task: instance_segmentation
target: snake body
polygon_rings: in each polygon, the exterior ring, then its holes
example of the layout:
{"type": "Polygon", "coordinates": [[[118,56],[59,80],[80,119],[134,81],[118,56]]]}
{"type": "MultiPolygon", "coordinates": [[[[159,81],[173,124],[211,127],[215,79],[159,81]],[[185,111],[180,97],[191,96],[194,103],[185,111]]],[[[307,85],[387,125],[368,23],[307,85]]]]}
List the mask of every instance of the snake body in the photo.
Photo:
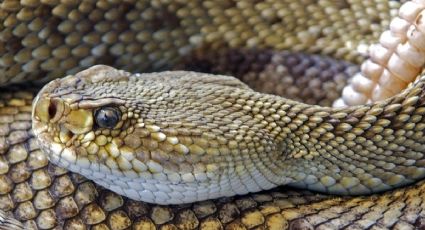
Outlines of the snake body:
{"type": "MultiPolygon", "coordinates": [[[[95,64],[106,64],[136,72],[167,69],[186,57],[203,59],[196,67],[203,67],[210,54],[218,50],[218,57],[227,51],[249,48],[255,52],[266,49],[299,51],[327,55],[360,64],[364,57],[358,53],[375,41],[396,14],[397,2],[378,1],[358,2],[335,1],[272,2],[191,2],[186,4],[176,1],[127,1],[123,3],[112,1],[29,1],[2,1],[0,8],[0,15],[3,21],[0,36],[2,56],[1,60],[3,85],[33,80],[41,82],[68,74],[75,75],[78,71],[95,64]]],[[[1,107],[0,209],[23,222],[24,228],[109,229],[137,228],[186,229],[323,228],[349,228],[354,229],[377,228],[411,229],[424,227],[423,182],[379,194],[351,198],[320,195],[285,187],[255,194],[175,206],[162,206],[131,200],[98,186],[77,174],[71,173],[48,162],[31,130],[31,102],[38,89],[24,86],[10,86],[1,95],[1,107]]],[[[258,181],[257,188],[247,187],[241,193],[272,187],[267,181],[273,184],[291,183],[295,186],[333,193],[352,194],[373,193],[420,180],[422,176],[422,91],[423,83],[421,78],[402,93],[390,99],[365,106],[334,109],[309,105],[255,92],[234,78],[200,75],[197,92],[223,93],[214,100],[205,95],[201,99],[209,99],[212,105],[229,105],[235,117],[248,114],[262,141],[258,144],[259,162],[270,162],[271,168],[260,169],[268,180],[258,181]],[[228,103],[222,102],[224,96],[235,97],[228,103]],[[300,169],[312,175],[317,179],[301,175],[300,169]],[[204,84],[211,86],[215,91],[207,90],[204,84]],[[320,141],[328,143],[321,148],[320,141]],[[283,165],[292,170],[282,170],[283,165]]],[[[234,62],[240,63],[241,59],[230,53],[229,63],[219,63],[214,71],[225,70],[239,75],[240,79],[248,79],[248,84],[267,82],[264,78],[271,75],[275,79],[283,73],[288,81],[263,86],[267,90],[307,102],[301,80],[327,76],[323,72],[337,62],[330,61],[328,65],[304,62],[310,57],[276,53],[272,55],[262,55],[251,65],[226,70],[234,62]],[[292,90],[282,90],[287,82],[293,85],[292,90]],[[278,58],[290,60],[285,66],[278,58]],[[303,71],[297,68],[301,66],[312,71],[303,71]]],[[[332,94],[308,99],[311,104],[320,102],[327,106],[338,94],[347,80],[340,77],[353,74],[346,67],[331,70],[343,74],[338,77],[324,77],[328,81],[311,83],[320,89],[332,89],[332,94]]],[[[97,103],[83,105],[69,128],[80,134],[88,127],[76,117],[88,118],[84,110],[97,103]]],[[[161,140],[164,136],[159,133],[166,123],[143,117],[150,135],[161,140]]],[[[55,88],[62,82],[63,86],[76,86],[75,76],[46,86],[45,93],[55,89],[65,97],[69,96],[64,87],[55,88]]],[[[213,157],[200,162],[230,162],[214,153],[215,147],[209,150],[213,157]]],[[[419,10],[411,10],[406,19],[405,29],[413,24],[419,28],[422,23],[409,20],[419,10]]],[[[179,75],[189,83],[197,78],[198,74],[178,72],[169,75],[179,75]]],[[[14,225],[19,228],[20,224],[2,214],[0,220],[8,228],[14,225]]],[[[172,150],[184,154],[190,140],[177,139],[184,144],[172,150]]],[[[45,100],[47,106],[47,122],[54,118],[57,111],[49,110],[50,100],[45,100]]],[[[211,138],[213,144],[216,137],[222,133],[206,132],[201,140],[211,138]]],[[[237,167],[224,163],[223,170],[227,174],[237,167]]],[[[118,71],[116,77],[134,79],[127,73],[118,71]]],[[[177,131],[187,133],[196,123],[192,123],[184,130],[180,125],[177,131]]],[[[81,99],[82,95],[76,94],[67,98],[67,102],[81,99]]],[[[34,114],[41,120],[46,110],[35,110],[34,114]]],[[[145,94],[146,98],[154,98],[156,90],[145,94]]],[[[154,156],[159,161],[168,156],[160,153],[154,156]]],[[[187,92],[183,97],[187,99],[197,96],[187,92]]],[[[212,123],[206,130],[217,130],[216,126],[212,123]]],[[[99,96],[101,91],[93,90],[91,94],[99,96]]],[[[207,60],[207,67],[218,60],[207,60]]],[[[104,74],[117,72],[113,69],[107,69],[104,74]]],[[[195,114],[190,118],[197,121],[200,117],[195,114]]],[[[235,135],[238,147],[242,139],[235,135]]],[[[174,117],[188,117],[184,112],[174,117]]],[[[404,9],[421,9],[415,5],[404,9]]],[[[176,165],[189,171],[185,164],[176,165]]],[[[212,198],[226,194],[213,193],[212,198]]],[[[115,98],[112,103],[119,103],[121,99],[115,98]]],[[[40,127],[35,126],[40,139],[40,127]]],[[[217,106],[212,106],[208,111],[213,112],[217,106]]],[[[47,95],[40,94],[37,101],[47,95]]],[[[244,156],[235,152],[234,157],[244,156]]],[[[176,79],[176,87],[182,86],[176,79]]],[[[144,144],[153,144],[147,139],[144,144]]],[[[400,56],[401,52],[390,52],[400,56]]],[[[197,161],[193,157],[185,160],[197,161]]],[[[228,147],[235,147],[233,141],[228,147]]],[[[411,1],[418,5],[421,1],[411,1]]],[[[400,31],[393,27],[391,31],[400,31]]],[[[102,135],[114,135],[106,132],[102,135]]]]}
{"type": "Polygon", "coordinates": [[[414,182],[424,177],[422,116],[425,111],[422,100],[423,83],[420,81],[403,93],[386,101],[368,106],[334,109],[303,104],[270,95],[254,92],[236,79],[218,75],[201,75],[194,72],[161,72],[157,74],[134,75],[104,66],[96,66],[75,75],[49,83],[40,92],[34,103],[33,128],[41,147],[49,156],[51,161],[81,174],[116,192],[137,200],[162,204],[178,204],[256,192],[287,184],[321,192],[345,195],[358,195],[384,191],[414,182]],[[98,115],[99,111],[111,112],[119,111],[117,117],[110,115],[98,115]],[[115,119],[112,124],[104,125],[103,119],[115,119]]]}

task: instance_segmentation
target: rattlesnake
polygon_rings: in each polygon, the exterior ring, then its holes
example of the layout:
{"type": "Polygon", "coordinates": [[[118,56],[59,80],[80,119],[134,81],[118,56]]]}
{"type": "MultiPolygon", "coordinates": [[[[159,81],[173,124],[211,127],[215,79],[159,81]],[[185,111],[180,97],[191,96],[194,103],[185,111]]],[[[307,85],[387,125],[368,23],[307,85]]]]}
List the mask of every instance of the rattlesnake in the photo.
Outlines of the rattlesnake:
{"type": "MultiPolygon", "coordinates": [[[[309,94],[308,102],[328,105],[338,96],[347,80],[357,70],[351,64],[314,56],[283,53],[263,49],[283,50],[288,49],[298,52],[319,53],[357,63],[365,58],[358,53],[375,40],[386,26],[398,7],[398,2],[347,2],[307,1],[282,3],[278,2],[191,2],[187,3],[160,1],[145,2],[141,1],[116,2],[42,1],[4,1],[1,6],[3,22],[1,37],[4,54],[2,58],[3,84],[15,83],[37,79],[42,82],[68,74],[72,75],[84,68],[99,63],[108,64],[136,72],[167,69],[187,58],[185,66],[201,70],[235,74],[265,90],[302,100],[309,94]],[[302,88],[306,78],[310,80],[312,88],[321,89],[309,93],[302,88]],[[271,75],[275,81],[271,84],[257,85],[271,75]],[[279,82],[278,75],[285,75],[286,82],[279,82]],[[323,82],[313,80],[322,76],[323,82]],[[252,51],[238,50],[244,47],[252,51]],[[235,68],[232,63],[242,64],[235,68]],[[330,91],[323,95],[325,89],[330,91]]],[[[286,227],[325,228],[406,228],[423,227],[422,183],[381,194],[363,197],[329,197],[305,191],[282,188],[256,194],[176,206],[160,206],[133,201],[95,186],[92,182],[48,163],[45,155],[39,149],[30,129],[30,104],[37,87],[9,86],[2,96],[1,120],[4,125],[0,129],[3,136],[0,143],[3,154],[0,159],[0,208],[25,223],[26,228],[81,227],[94,225],[99,228],[123,229],[132,225],[141,229],[157,225],[162,228],[282,228],[286,227]]],[[[316,133],[337,144],[341,140],[326,131],[329,124],[340,124],[334,133],[354,140],[358,130],[352,130],[361,117],[365,118],[362,128],[371,132],[358,142],[370,144],[368,137],[379,147],[389,146],[384,155],[400,147],[402,162],[392,154],[385,157],[372,155],[381,169],[370,174],[382,178],[386,186],[377,191],[389,189],[388,185],[411,183],[421,178],[421,126],[422,102],[421,88],[423,83],[419,81],[399,97],[363,107],[351,107],[329,116],[331,108],[326,108],[319,118],[310,114],[318,112],[319,107],[289,102],[295,110],[283,110],[279,118],[294,119],[292,124],[301,124],[310,116],[298,116],[304,113],[311,115],[313,124],[328,121],[316,133]],[[371,108],[369,116],[363,116],[365,108],[371,108]],[[401,152],[407,148],[413,149],[405,156],[401,152]],[[404,170],[403,162],[414,167],[404,170]],[[393,137],[390,129],[397,129],[393,137]],[[384,171],[389,175],[377,174],[384,171]]],[[[235,104],[247,111],[254,111],[259,105],[246,99],[259,96],[240,82],[202,74],[204,81],[212,78],[210,94],[227,92],[234,87],[234,96],[245,95],[235,104]]],[[[372,96],[366,89],[378,91],[378,95],[389,96],[379,92],[391,78],[387,78],[378,86],[364,83],[369,73],[366,65],[345,92],[345,104],[367,102],[367,96],[372,96]],[[356,89],[366,96],[355,94],[356,89]]],[[[404,7],[400,14],[399,22],[390,24],[393,35],[415,39],[414,34],[409,28],[422,28],[417,16],[422,8],[404,7]]],[[[380,59],[377,52],[371,54],[372,60],[394,72],[393,65],[385,64],[395,55],[403,60],[421,60],[419,56],[403,56],[405,49],[391,49],[385,45],[405,44],[403,39],[380,38],[387,55],[380,59]]],[[[272,147],[265,152],[272,150],[297,149],[286,154],[287,159],[293,158],[311,160],[318,156],[311,152],[307,140],[305,150],[295,143],[272,147]]],[[[321,176],[321,189],[316,179],[314,189],[328,192],[323,185],[354,184],[344,173],[337,178],[321,176]]],[[[269,161],[277,164],[282,160],[278,154],[269,161]]],[[[172,76],[179,75],[194,75],[186,72],[173,72],[172,76]]],[[[364,174],[345,165],[341,165],[343,169],[364,174]]],[[[357,189],[353,194],[372,192],[357,189]]],[[[260,107],[274,105],[266,100],[260,107]]],[[[306,181],[292,186],[306,187],[306,181]]],[[[315,131],[310,136],[301,136],[308,139],[315,138],[315,131]]],[[[151,125],[148,129],[158,132],[158,128],[151,125]]],[[[364,160],[353,158],[357,165],[364,160]]],[[[345,145],[356,149],[355,143],[345,145]]],[[[413,71],[405,75],[412,79],[413,71]]],[[[306,166],[304,172],[315,168],[306,166]]],[[[94,67],[101,72],[104,67],[94,67]]],[[[105,68],[112,73],[116,70],[105,68]]]]}

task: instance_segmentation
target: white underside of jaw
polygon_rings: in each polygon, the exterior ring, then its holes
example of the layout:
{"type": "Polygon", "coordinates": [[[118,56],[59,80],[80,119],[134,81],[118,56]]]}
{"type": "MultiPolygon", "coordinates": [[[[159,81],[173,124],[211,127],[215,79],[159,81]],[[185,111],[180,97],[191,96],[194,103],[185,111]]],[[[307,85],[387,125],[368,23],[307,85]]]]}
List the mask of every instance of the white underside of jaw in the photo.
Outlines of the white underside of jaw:
{"type": "Polygon", "coordinates": [[[391,21],[389,30],[383,32],[379,40],[379,44],[374,45],[369,48],[369,54],[370,58],[363,63],[361,67],[361,72],[354,76],[350,84],[343,88],[342,97],[335,101],[333,107],[340,107],[365,104],[387,99],[399,93],[415,80],[425,63],[425,0],[413,0],[407,2],[402,5],[399,11],[398,16],[391,21]]]}
{"type": "Polygon", "coordinates": [[[95,163],[81,163],[77,158],[73,150],[57,143],[46,144],[44,141],[43,149],[49,151],[48,156],[50,161],[54,164],[84,176],[98,184],[110,190],[119,194],[135,200],[165,205],[168,204],[177,204],[188,203],[210,199],[246,194],[252,192],[256,192],[273,188],[277,186],[266,178],[255,168],[250,169],[250,172],[239,175],[234,171],[225,176],[219,176],[216,180],[212,180],[207,183],[198,182],[190,183],[175,183],[168,181],[166,176],[145,173],[145,178],[138,175],[130,174],[117,170],[112,170],[103,164],[95,163]]]}

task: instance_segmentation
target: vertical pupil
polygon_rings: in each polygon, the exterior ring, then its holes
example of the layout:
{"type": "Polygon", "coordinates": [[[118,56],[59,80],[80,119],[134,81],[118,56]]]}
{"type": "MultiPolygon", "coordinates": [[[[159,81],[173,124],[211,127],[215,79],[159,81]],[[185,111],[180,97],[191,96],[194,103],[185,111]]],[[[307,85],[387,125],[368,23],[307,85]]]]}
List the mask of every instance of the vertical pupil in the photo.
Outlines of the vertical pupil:
{"type": "Polygon", "coordinates": [[[111,122],[108,122],[108,117],[107,112],[103,113],[102,114],[102,120],[104,124],[108,126],[108,124],[111,122]]]}
{"type": "Polygon", "coordinates": [[[114,126],[115,124],[115,120],[113,115],[113,111],[106,111],[104,115],[105,124],[109,127],[114,126]]]}

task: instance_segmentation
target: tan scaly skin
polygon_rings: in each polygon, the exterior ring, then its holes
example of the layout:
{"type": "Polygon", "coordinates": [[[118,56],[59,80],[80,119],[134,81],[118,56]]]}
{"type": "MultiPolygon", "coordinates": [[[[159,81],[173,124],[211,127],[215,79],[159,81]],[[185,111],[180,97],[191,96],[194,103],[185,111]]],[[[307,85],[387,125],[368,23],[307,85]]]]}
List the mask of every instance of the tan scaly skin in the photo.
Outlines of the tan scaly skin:
{"type": "Polygon", "coordinates": [[[136,200],[161,204],[180,204],[256,192],[287,184],[297,187],[330,194],[349,195],[362,195],[385,191],[415,182],[425,176],[423,121],[422,117],[425,112],[422,80],[396,97],[370,105],[340,109],[307,105],[275,96],[254,92],[241,82],[231,77],[177,71],[140,75],[134,75],[105,66],[95,66],[75,75],[51,82],[40,91],[34,102],[33,129],[42,150],[48,154],[51,162],[81,174],[111,190],[136,200]]]}
{"type": "MultiPolygon", "coordinates": [[[[278,50],[287,49],[306,52],[318,52],[358,63],[364,59],[357,54],[374,41],[395,14],[398,3],[382,1],[319,1],[294,2],[276,1],[250,3],[212,2],[183,4],[177,1],[165,2],[159,1],[97,2],[29,0],[25,1],[3,1],[0,6],[0,17],[3,21],[0,32],[2,84],[27,81],[31,79],[49,79],[75,73],[87,66],[102,63],[137,72],[173,66],[181,57],[190,56],[195,50],[205,57],[217,50],[248,48],[272,48],[278,50]]],[[[50,164],[37,145],[32,133],[30,121],[31,103],[35,90],[24,88],[11,88],[1,94],[0,122],[0,208],[23,222],[26,228],[63,228],[123,229],[131,226],[137,229],[155,228],[170,229],[192,229],[197,227],[214,229],[275,228],[297,227],[312,228],[350,228],[354,229],[377,228],[413,229],[424,226],[423,183],[382,194],[356,198],[323,196],[301,191],[273,190],[258,194],[178,206],[159,206],[130,200],[96,186],[92,182],[50,164]]],[[[329,98],[334,98],[341,89],[341,76],[332,78],[326,77],[326,64],[314,65],[301,71],[307,65],[289,61],[286,66],[279,60],[281,55],[275,55],[276,59],[266,64],[261,56],[248,70],[240,65],[239,77],[250,85],[263,82],[266,91],[279,92],[285,96],[315,103],[314,97],[304,98],[306,88],[301,80],[324,76],[330,82],[313,81],[311,86],[319,90],[313,94],[323,96],[323,92],[329,92],[329,98]],[[269,83],[282,75],[291,88],[283,91],[282,82],[269,83]]],[[[410,23],[415,22],[416,7],[404,7],[402,18],[410,23]]],[[[218,63],[220,69],[238,61],[231,56],[228,63],[218,63]]],[[[392,31],[403,34],[405,27],[399,27],[392,31]]],[[[422,35],[420,31],[409,35],[422,35]]],[[[364,83],[357,83],[357,90],[364,83]]],[[[328,98],[323,104],[329,104],[328,98]]],[[[409,25],[404,23],[394,25],[409,25]]]]}

